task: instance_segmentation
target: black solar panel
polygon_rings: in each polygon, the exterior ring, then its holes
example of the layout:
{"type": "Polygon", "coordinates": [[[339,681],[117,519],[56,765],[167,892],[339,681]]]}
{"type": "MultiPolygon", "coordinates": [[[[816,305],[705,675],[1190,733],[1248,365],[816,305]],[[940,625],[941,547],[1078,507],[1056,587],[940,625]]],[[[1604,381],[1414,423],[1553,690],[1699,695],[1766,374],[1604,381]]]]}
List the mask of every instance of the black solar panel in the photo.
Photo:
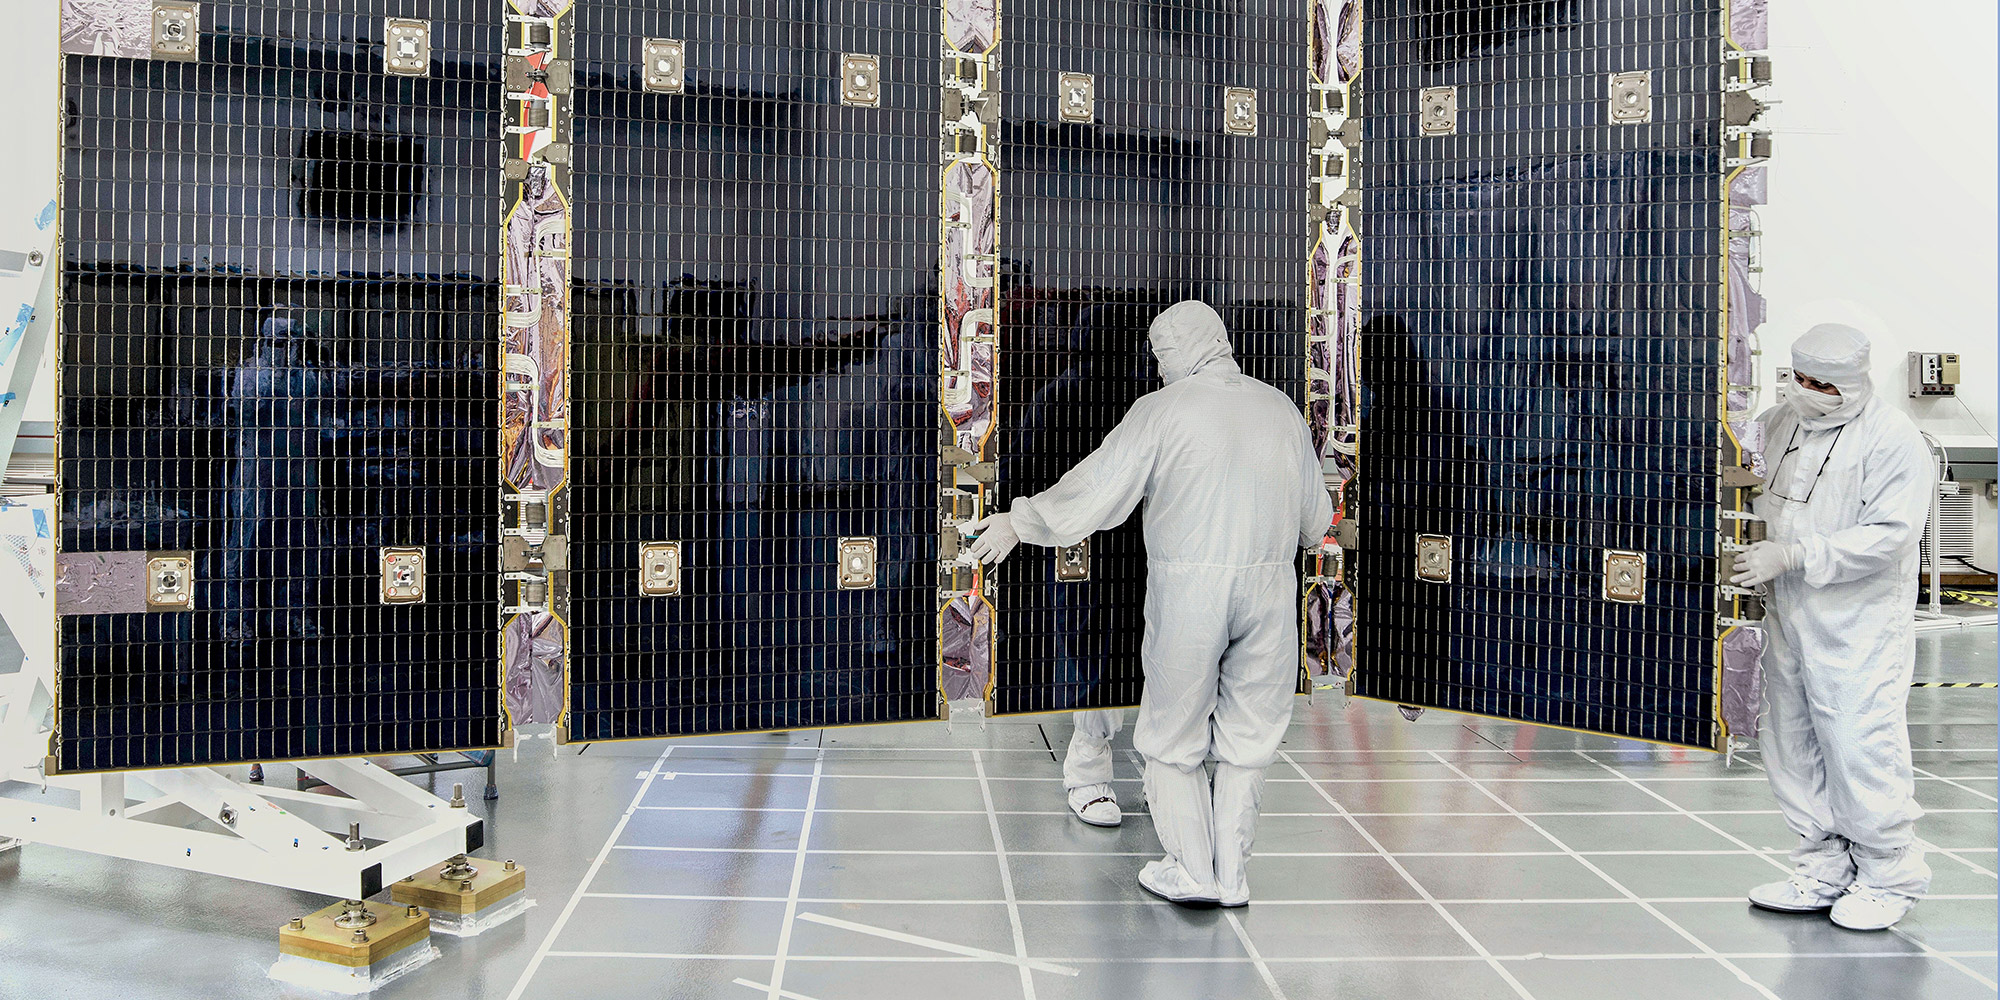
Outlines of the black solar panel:
{"type": "Polygon", "coordinates": [[[186,51],[152,53],[153,5],[66,5],[62,233],[58,766],[74,771],[492,747],[502,740],[498,663],[497,318],[500,8],[432,0],[201,2],[197,28],[166,38],[186,51]],[[413,77],[385,71],[387,16],[427,19],[429,52],[413,77]],[[423,571],[406,582],[385,571],[385,548],[409,550],[423,571]]]}
{"type": "Polygon", "coordinates": [[[938,395],[937,310],[940,16],[935,2],[846,2],[752,10],[711,0],[676,5],[596,0],[575,11],[574,264],[572,583],[568,738],[585,740],[899,721],[938,717],[938,395]]]}
{"type": "MultiPolygon", "coordinates": [[[[1304,341],[1306,20],[1296,4],[1118,1],[1088,4],[1020,0],[1001,9],[1004,112],[998,143],[1001,231],[1001,412],[997,442],[1001,501],[1042,491],[1092,450],[1139,396],[1160,386],[1145,339],[1156,312],[1181,299],[1203,299],[1222,312],[1244,371],[1304,400],[1304,341]],[[1254,91],[1254,134],[1231,114],[1237,88],[1254,91]],[[1089,108],[1076,107],[1077,74],[1086,79],[1089,108]]],[[[1090,538],[1088,579],[1059,580],[1051,551],[1024,547],[1000,570],[995,712],[1012,713],[1133,705],[1140,696],[1145,554],[1137,513],[1125,525],[1090,538]]]]}
{"type": "MultiPolygon", "coordinates": [[[[184,36],[155,36],[150,5],[105,2],[66,8],[59,765],[79,770],[467,748],[500,743],[502,660],[513,722],[563,721],[573,741],[934,719],[943,700],[980,699],[999,714],[1132,705],[1138,699],[1146,558],[1137,519],[1091,538],[1086,558],[1023,549],[990,581],[939,567],[939,537],[983,489],[992,510],[1050,486],[1158,382],[1144,333],[1158,310],[1193,297],[1223,313],[1244,368],[1306,406],[1362,544],[1347,562],[1312,560],[1301,680],[1349,669],[1357,695],[1691,745],[1717,743],[1717,624],[1717,558],[1725,167],[1721,0],[1371,4],[1362,60],[1353,3],[1098,3],[867,0],[750,11],[723,4],[530,0],[473,11],[441,0],[201,3],[184,36]],[[1344,89],[1361,63],[1368,73],[1359,200],[1333,200],[1344,89]],[[515,540],[566,537],[569,577],[545,586],[533,556],[502,583],[501,508],[515,540]]],[[[1761,176],[1736,175],[1744,205],[1761,196],[1761,176]]]]}
{"type": "Polygon", "coordinates": [[[1364,696],[1693,746],[1717,746],[1717,543],[1722,389],[1722,17],[1720,0],[1605,0],[1593,3],[1517,2],[1462,8],[1419,0],[1386,0],[1365,9],[1361,367],[1366,389],[1358,490],[1362,546],[1352,569],[1360,618],[1352,690],[1364,696]],[[1644,564],[1635,600],[1614,593],[1639,558],[1644,564]]]}

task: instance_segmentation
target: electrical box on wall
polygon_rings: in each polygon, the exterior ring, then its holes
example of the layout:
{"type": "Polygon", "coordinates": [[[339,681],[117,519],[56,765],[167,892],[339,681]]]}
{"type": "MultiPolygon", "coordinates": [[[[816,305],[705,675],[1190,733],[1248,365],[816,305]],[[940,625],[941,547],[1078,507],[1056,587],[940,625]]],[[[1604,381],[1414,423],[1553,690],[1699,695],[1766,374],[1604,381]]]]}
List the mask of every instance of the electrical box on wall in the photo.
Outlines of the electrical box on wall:
{"type": "Polygon", "coordinates": [[[1909,396],[1913,398],[1931,396],[1955,396],[1960,377],[1960,359],[1957,353],[1935,353],[1909,352],[1908,357],[1909,396]]]}

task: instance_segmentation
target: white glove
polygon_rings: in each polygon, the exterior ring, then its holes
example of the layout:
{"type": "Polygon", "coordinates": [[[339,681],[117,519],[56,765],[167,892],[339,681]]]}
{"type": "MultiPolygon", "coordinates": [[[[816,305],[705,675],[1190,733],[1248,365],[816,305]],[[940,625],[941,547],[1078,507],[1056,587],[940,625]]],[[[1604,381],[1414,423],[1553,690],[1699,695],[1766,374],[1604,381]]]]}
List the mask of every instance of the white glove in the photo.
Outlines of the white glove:
{"type": "Polygon", "coordinates": [[[1757,542],[1736,556],[1735,563],[1736,572],[1730,582],[1737,587],[1750,588],[1765,584],[1798,567],[1798,556],[1794,547],[1766,540],[1757,542]]]}
{"type": "Polygon", "coordinates": [[[1020,537],[1011,524],[1011,514],[1003,512],[962,524],[959,530],[972,540],[966,551],[967,557],[977,562],[996,565],[1003,561],[1019,543],[1020,537]]]}

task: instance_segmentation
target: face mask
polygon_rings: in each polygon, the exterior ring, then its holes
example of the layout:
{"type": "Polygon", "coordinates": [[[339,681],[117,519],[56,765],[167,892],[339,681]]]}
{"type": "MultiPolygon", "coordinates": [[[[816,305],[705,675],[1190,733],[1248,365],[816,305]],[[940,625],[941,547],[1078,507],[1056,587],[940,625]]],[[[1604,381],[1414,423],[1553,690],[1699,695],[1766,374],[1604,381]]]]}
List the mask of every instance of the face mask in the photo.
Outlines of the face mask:
{"type": "Polygon", "coordinates": [[[1844,401],[1843,396],[1824,393],[1795,386],[1787,395],[1787,404],[1802,417],[1807,418],[1826,416],[1841,406],[1844,401]]]}

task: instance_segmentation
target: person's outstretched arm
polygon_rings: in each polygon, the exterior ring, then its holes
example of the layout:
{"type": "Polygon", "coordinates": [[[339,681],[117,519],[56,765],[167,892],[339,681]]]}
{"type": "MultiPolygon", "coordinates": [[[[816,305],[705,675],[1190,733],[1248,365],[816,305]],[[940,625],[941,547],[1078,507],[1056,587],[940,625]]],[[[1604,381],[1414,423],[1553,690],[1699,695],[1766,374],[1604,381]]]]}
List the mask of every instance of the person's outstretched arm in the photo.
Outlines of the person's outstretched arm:
{"type": "Polygon", "coordinates": [[[1156,408],[1142,398],[1089,456],[1070,469],[1054,486],[1031,497],[1015,500],[1010,509],[1013,528],[1024,542],[1056,548],[1076,544],[1093,533],[1123,523],[1146,494],[1160,439],[1156,408]]]}

